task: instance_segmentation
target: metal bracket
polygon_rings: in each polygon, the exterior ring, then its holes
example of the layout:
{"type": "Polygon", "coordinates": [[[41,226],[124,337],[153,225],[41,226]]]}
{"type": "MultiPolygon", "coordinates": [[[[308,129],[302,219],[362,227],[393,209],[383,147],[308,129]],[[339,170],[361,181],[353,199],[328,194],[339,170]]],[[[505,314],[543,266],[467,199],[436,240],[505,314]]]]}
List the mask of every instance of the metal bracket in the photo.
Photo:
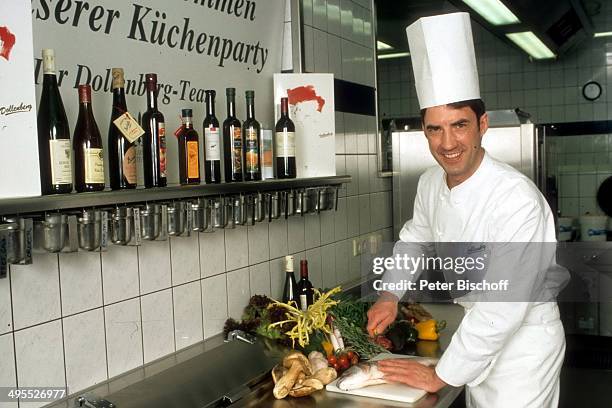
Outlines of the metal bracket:
{"type": "Polygon", "coordinates": [[[106,400],[97,398],[92,396],[79,396],[75,401],[75,407],[98,408],[118,408],[114,404],[106,400]]]}

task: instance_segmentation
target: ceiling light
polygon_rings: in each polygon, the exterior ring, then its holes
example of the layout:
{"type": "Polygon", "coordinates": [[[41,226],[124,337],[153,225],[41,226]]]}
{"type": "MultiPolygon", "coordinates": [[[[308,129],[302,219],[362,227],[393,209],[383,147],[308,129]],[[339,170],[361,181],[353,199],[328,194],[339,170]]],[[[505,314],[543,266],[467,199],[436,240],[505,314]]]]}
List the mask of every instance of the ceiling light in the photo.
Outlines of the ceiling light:
{"type": "Polygon", "coordinates": [[[388,50],[393,49],[393,47],[381,41],[377,41],[377,50],[388,50]]]}
{"type": "Polygon", "coordinates": [[[594,37],[596,38],[601,37],[605,37],[612,36],[612,31],[608,32],[602,32],[594,33],[594,37]]]}
{"type": "Polygon", "coordinates": [[[495,26],[499,26],[520,23],[520,20],[499,0],[461,0],[480,15],[491,24],[495,26]]]}
{"type": "Polygon", "coordinates": [[[378,55],[377,58],[380,59],[388,59],[406,57],[410,56],[410,52],[400,52],[398,53],[394,53],[378,55]]]}
{"type": "Polygon", "coordinates": [[[506,34],[507,37],[532,57],[536,59],[546,59],[553,58],[556,56],[534,33],[530,31],[528,32],[512,33],[506,34]]]}

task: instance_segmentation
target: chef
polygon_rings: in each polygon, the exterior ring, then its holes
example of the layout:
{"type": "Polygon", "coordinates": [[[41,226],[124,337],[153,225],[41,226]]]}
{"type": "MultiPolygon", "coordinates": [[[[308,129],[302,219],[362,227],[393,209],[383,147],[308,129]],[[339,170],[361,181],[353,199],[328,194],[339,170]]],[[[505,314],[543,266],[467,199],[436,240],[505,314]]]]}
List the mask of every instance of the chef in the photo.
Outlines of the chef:
{"type": "MultiPolygon", "coordinates": [[[[480,143],[488,128],[488,117],[479,94],[478,77],[469,16],[466,12],[420,18],[407,28],[407,32],[424,133],[431,153],[439,165],[426,171],[419,180],[412,218],[402,227],[394,253],[411,252],[417,257],[430,243],[459,242],[485,242],[508,246],[517,278],[514,282],[531,285],[541,281],[539,274],[544,270],[557,268],[553,250],[534,253],[537,261],[525,256],[528,249],[517,250],[510,243],[551,243],[554,247],[555,233],[553,215],[543,196],[532,182],[520,172],[490,156],[480,143]]],[[[432,368],[405,359],[380,362],[380,368],[388,380],[402,383],[431,392],[436,392],[446,385],[466,386],[467,406],[487,408],[516,407],[553,407],[558,405],[560,372],[565,348],[564,332],[556,302],[527,298],[508,301],[459,302],[465,309],[465,316],[437,365],[432,368]]],[[[380,291],[380,297],[368,312],[368,331],[371,335],[382,334],[397,316],[398,303],[405,291],[380,291]]],[[[406,271],[392,269],[385,272],[383,282],[397,282],[408,277],[406,271]]]]}

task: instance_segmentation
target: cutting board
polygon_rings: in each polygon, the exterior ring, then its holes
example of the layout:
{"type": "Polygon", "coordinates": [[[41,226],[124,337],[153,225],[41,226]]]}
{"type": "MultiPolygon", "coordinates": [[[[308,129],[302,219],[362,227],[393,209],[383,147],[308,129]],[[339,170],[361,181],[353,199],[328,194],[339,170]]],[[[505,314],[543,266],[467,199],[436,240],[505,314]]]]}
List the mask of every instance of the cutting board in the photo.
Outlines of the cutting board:
{"type": "MultiPolygon", "coordinates": [[[[336,386],[337,380],[336,380],[326,386],[326,391],[345,394],[397,401],[409,403],[413,403],[417,401],[427,394],[426,391],[414,388],[403,384],[395,383],[383,384],[365,387],[360,389],[345,391],[341,390],[336,386]]],[[[419,357],[386,353],[381,353],[370,360],[374,361],[386,359],[401,358],[407,358],[420,359],[419,357]]]]}

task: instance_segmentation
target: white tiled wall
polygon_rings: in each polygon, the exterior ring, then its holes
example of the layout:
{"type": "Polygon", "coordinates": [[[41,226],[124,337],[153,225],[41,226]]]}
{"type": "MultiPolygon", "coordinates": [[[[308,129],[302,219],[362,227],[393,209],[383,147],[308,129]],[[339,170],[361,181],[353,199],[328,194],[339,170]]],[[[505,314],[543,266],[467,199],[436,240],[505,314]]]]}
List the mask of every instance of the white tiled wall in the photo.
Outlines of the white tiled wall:
{"type": "MultiPolygon", "coordinates": [[[[546,62],[531,62],[524,52],[494,36],[472,20],[472,24],[482,97],[489,110],[519,108],[531,114],[535,123],[605,120],[612,114],[612,71],[608,57],[612,41],[609,37],[588,39],[562,56],[558,61],[546,62]],[[582,86],[592,79],[602,84],[603,94],[596,102],[590,102],[582,97],[582,86]]],[[[414,117],[420,115],[415,91],[411,63],[408,58],[379,60],[380,112],[381,117],[414,117]]],[[[601,2],[601,13],[592,18],[597,31],[608,31],[612,20],[612,2],[601,2]]]]}

